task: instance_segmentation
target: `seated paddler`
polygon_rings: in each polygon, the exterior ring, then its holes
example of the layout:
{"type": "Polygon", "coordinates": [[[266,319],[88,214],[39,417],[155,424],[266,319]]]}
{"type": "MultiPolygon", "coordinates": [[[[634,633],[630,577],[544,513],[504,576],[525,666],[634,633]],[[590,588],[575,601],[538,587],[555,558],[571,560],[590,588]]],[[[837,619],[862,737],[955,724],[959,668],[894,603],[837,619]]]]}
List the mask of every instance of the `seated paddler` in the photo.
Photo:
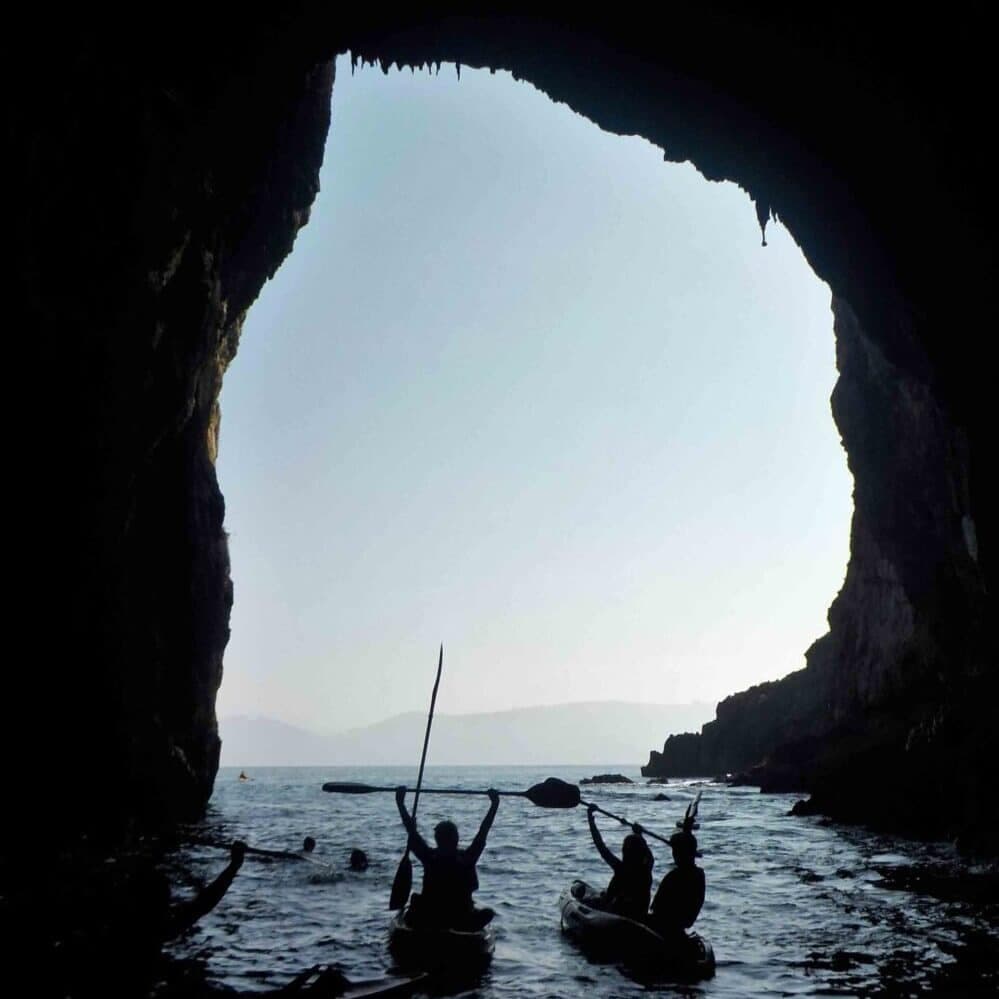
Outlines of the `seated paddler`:
{"type": "Polygon", "coordinates": [[[479,886],[476,870],[476,864],[485,847],[488,834],[498,809],[500,797],[496,789],[489,789],[490,806],[472,842],[464,849],[459,848],[459,834],[456,824],[446,820],[436,824],[434,831],[435,847],[430,847],[420,834],[405,805],[406,787],[397,787],[396,802],[404,825],[409,835],[409,848],[423,866],[422,893],[411,896],[409,919],[414,922],[457,929],[476,930],[483,928],[494,916],[493,909],[475,907],[472,896],[479,886]]]}
{"type": "Polygon", "coordinates": [[[638,920],[643,919],[648,911],[652,882],[653,855],[642,835],[641,825],[633,825],[632,830],[623,840],[621,859],[614,855],[606,845],[596,825],[595,816],[596,807],[591,804],[587,808],[588,823],[593,840],[600,855],[614,872],[610,882],[603,895],[602,908],[619,915],[638,920]]]}
{"type": "Polygon", "coordinates": [[[696,865],[697,841],[693,834],[686,828],[670,837],[675,867],[662,879],[652,904],[648,925],[669,941],[681,943],[686,940],[686,930],[692,926],[700,912],[705,898],[705,880],[704,871],[696,865]]]}

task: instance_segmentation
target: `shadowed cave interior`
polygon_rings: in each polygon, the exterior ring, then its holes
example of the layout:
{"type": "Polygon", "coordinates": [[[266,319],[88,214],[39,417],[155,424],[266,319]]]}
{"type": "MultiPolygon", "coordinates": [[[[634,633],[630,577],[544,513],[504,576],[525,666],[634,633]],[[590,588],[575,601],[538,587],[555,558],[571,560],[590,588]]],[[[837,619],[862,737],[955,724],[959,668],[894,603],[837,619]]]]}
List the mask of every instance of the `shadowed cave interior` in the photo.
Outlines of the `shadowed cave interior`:
{"type": "Polygon", "coordinates": [[[8,736],[20,762],[12,790],[34,817],[30,828],[5,830],[8,881],[19,839],[109,836],[199,813],[210,794],[220,751],[214,712],[232,596],[221,496],[214,472],[218,394],[246,312],[308,218],[329,123],[332,58],[345,50],[366,61],[422,66],[442,61],[509,70],[612,133],[640,134],[711,179],[732,179],[753,197],[762,226],[776,213],[833,293],[839,377],[832,404],[856,486],[850,562],[825,635],[809,649],[805,670],[727,698],[702,734],[672,739],[650,762],[651,773],[678,774],[748,771],[765,788],[801,790],[826,815],[913,834],[954,838],[966,849],[995,854],[995,513],[992,374],[979,345],[990,318],[994,231],[981,124],[990,88],[983,39],[974,26],[866,13],[862,33],[850,11],[816,10],[806,20],[715,5],[672,11],[668,33],[632,18],[357,13],[299,4],[252,17],[202,13],[196,32],[180,19],[131,45],[102,16],[45,33],[46,53],[24,63],[27,83],[13,112],[15,198],[8,221],[17,246],[15,329],[25,329],[31,371],[45,372],[46,395],[25,454],[29,529],[42,551],[28,562],[24,623],[41,640],[42,663],[17,667],[11,697],[49,755],[25,754],[26,736],[17,725],[8,736]],[[49,760],[73,760],[75,778],[52,790],[49,760]],[[53,571],[59,582],[58,627],[52,625],[53,571]]]}
{"type": "Polygon", "coordinates": [[[994,682],[987,619],[991,536],[987,452],[986,373],[959,344],[974,332],[984,266],[957,145],[931,144],[946,110],[918,68],[917,45],[887,64],[862,45],[830,92],[829,53],[809,25],[740,85],[748,38],[779,30],[731,16],[714,23],[713,40],[651,49],[630,24],[601,37],[593,25],[470,18],[387,26],[322,17],[308,9],[230,40],[209,67],[190,38],[186,64],[123,52],[88,76],[86,52],[101,50],[99,34],[77,48],[79,99],[31,138],[32,171],[22,178],[35,209],[21,213],[23,302],[59,391],[45,415],[74,414],[52,428],[60,449],[58,480],[76,484],[73,508],[59,507],[71,598],[58,641],[74,651],[52,662],[88,661],[60,676],[52,733],[102,761],[74,813],[88,819],[115,811],[155,816],[196,812],[209,795],[218,752],[214,713],[231,598],[220,494],[214,476],[216,401],[224,370],[236,350],[243,315],[307,218],[328,126],[333,54],[347,47],[360,59],[421,65],[441,59],[510,69],[611,132],[643,134],[675,160],[691,159],[707,177],[733,179],[753,196],[762,225],[776,212],[833,290],[839,378],[832,404],[856,484],[850,563],[844,588],[830,610],[830,632],[812,647],[805,672],[727,699],[702,737],[677,739],[651,765],[660,773],[740,771],[771,760],[762,782],[815,792],[838,815],[950,834],[964,824],[954,813],[954,779],[972,781],[962,797],[975,827],[976,701],[968,685],[994,682]],[[906,814],[903,776],[911,765],[921,781],[937,768],[950,807],[906,814]],[[879,781],[865,797],[853,771],[862,757],[888,760],[900,797],[891,803],[879,781]],[[948,253],[921,234],[928,204],[948,218],[948,253]],[[71,148],[82,168],[67,175],[55,167],[54,146],[71,148]],[[54,290],[46,281],[67,253],[78,263],[54,290]],[[844,767],[857,805],[835,790],[844,767]],[[781,81],[794,73],[793,94],[781,81]]]}

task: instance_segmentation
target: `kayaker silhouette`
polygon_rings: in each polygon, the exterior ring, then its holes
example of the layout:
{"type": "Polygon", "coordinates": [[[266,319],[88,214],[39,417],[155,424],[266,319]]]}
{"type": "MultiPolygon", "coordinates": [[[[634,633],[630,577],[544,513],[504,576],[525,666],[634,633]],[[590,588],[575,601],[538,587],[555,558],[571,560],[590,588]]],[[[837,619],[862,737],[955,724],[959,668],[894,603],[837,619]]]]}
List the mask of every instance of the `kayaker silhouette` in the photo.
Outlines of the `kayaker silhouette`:
{"type": "Polygon", "coordinates": [[[314,852],[316,846],[316,842],[314,838],[310,836],[306,836],[303,841],[302,852],[308,854],[314,852]]]}
{"type": "Polygon", "coordinates": [[[500,796],[495,789],[489,788],[490,806],[472,843],[465,849],[459,849],[458,829],[452,821],[441,821],[434,829],[436,848],[431,848],[418,832],[415,822],[405,807],[406,787],[397,787],[395,797],[400,815],[409,835],[409,848],[423,866],[422,894],[412,894],[410,901],[410,922],[472,931],[482,929],[495,916],[492,909],[474,907],[472,895],[479,887],[475,866],[486,844],[486,840],[499,806],[500,796]]]}
{"type": "Polygon", "coordinates": [[[683,830],[670,837],[675,866],[662,880],[652,903],[648,924],[668,941],[688,940],[685,931],[693,925],[703,905],[705,894],[705,878],[703,870],[696,865],[697,840],[691,832],[683,830]]]}
{"type": "Polygon", "coordinates": [[[648,912],[652,881],[653,856],[643,836],[641,826],[635,823],[622,844],[622,858],[618,858],[607,847],[597,828],[595,818],[596,805],[590,804],[587,810],[588,823],[593,840],[601,857],[615,871],[603,897],[602,909],[633,919],[642,919],[648,912]]]}

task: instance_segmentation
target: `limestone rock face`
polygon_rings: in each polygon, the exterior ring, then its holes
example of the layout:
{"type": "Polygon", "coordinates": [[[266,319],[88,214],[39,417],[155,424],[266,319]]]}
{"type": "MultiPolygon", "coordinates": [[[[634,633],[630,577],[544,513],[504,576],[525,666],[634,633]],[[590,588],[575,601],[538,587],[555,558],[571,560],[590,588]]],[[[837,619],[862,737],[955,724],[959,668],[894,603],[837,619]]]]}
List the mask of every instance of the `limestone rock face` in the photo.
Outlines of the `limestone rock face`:
{"type": "Polygon", "coordinates": [[[32,100],[22,107],[18,203],[11,223],[24,252],[18,270],[23,320],[45,376],[46,401],[28,478],[38,488],[32,516],[51,538],[51,551],[30,565],[27,594],[57,593],[58,610],[35,603],[28,613],[45,637],[43,665],[19,671],[20,703],[38,711],[38,739],[57,766],[47,773],[31,763],[15,776],[40,820],[29,834],[108,829],[198,815],[210,795],[220,755],[215,709],[233,594],[221,495],[215,474],[220,418],[218,399],[224,372],[236,352],[244,313],[292,246],[315,194],[329,116],[331,63],[280,40],[276,25],[202,37],[178,24],[134,47],[120,44],[118,33],[98,15],[55,39],[55,54],[66,56],[57,75],[48,72],[48,55],[33,67],[32,100]]]}
{"type": "Polygon", "coordinates": [[[850,306],[834,299],[839,377],[831,402],[856,482],[850,562],[844,584],[829,611],[830,630],[806,654],[807,666],[780,681],[763,684],[725,699],[700,735],[671,736],[642,773],[685,776],[740,772],[767,791],[806,790],[816,793],[811,807],[843,818],[933,835],[964,835],[970,846],[992,834],[978,822],[986,796],[983,789],[966,798],[952,793],[957,786],[986,787],[983,751],[993,740],[987,720],[995,702],[986,699],[995,676],[986,619],[989,602],[985,578],[964,526],[972,520],[969,443],[965,432],[954,425],[925,381],[892,363],[864,331],[850,306]]]}
{"type": "Polygon", "coordinates": [[[716,3],[671,10],[668,33],[634,15],[483,16],[292,3],[257,11],[220,4],[199,11],[196,23],[176,12],[139,37],[101,11],[63,12],[50,24],[27,12],[9,114],[11,180],[6,232],[14,257],[9,329],[27,356],[14,368],[32,388],[15,468],[23,497],[16,525],[32,549],[18,580],[27,659],[13,668],[8,697],[25,728],[8,731],[8,757],[20,761],[10,795],[30,800],[36,833],[195,814],[209,796],[219,753],[214,709],[233,593],[214,462],[221,440],[217,396],[247,308],[289,251],[314,199],[329,117],[333,57],[340,51],[383,65],[449,62],[511,70],[611,132],[642,135],[713,180],[734,180],[752,196],[762,226],[776,212],[833,293],[840,378],[832,402],[855,481],[856,508],[847,577],[803,671],[723,700],[703,734],[670,740],[654,771],[711,775],[764,765],[775,786],[799,785],[836,815],[973,839],[995,838],[996,579],[993,378],[981,345],[992,325],[995,214],[983,122],[991,120],[989,35],[971,16],[946,25],[929,15],[866,12],[861,33],[850,10],[812,8],[805,18],[716,3]]]}

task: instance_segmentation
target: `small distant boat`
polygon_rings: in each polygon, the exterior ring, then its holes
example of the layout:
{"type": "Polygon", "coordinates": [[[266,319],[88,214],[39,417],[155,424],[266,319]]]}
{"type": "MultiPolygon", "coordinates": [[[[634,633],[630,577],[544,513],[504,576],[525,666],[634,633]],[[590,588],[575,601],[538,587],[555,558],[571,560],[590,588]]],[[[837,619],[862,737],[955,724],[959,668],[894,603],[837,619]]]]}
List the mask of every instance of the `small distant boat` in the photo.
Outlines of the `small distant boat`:
{"type": "Polygon", "coordinates": [[[632,969],[659,977],[688,981],[711,977],[715,970],[715,957],[710,943],[696,933],[687,934],[687,945],[680,952],[644,923],[605,911],[594,905],[601,895],[584,882],[576,880],[560,897],[561,923],[563,931],[577,943],[583,951],[594,958],[618,962],[632,969]]]}
{"type": "Polygon", "coordinates": [[[237,779],[241,782],[245,782],[251,780],[245,773],[245,771],[241,771],[237,779]]]}
{"type": "Polygon", "coordinates": [[[452,974],[472,973],[483,970],[491,960],[495,947],[495,931],[490,924],[478,931],[412,926],[409,921],[409,907],[394,915],[390,924],[389,935],[389,951],[400,967],[442,971],[452,974]]]}

